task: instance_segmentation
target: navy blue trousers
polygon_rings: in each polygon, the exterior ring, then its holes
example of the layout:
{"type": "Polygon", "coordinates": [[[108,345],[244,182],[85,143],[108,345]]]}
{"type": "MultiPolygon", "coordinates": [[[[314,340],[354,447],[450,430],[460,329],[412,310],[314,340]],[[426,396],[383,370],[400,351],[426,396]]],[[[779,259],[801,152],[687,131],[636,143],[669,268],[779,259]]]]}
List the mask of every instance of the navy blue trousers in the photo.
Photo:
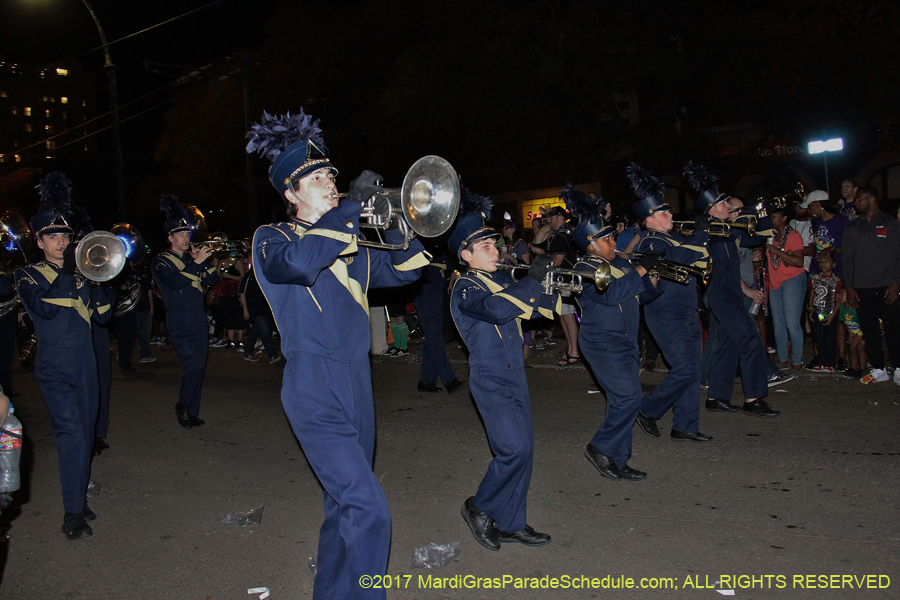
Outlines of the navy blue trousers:
{"type": "Polygon", "coordinates": [[[93,350],[89,348],[61,348],[52,346],[43,339],[38,347],[35,365],[35,374],[50,415],[54,433],[54,440],[58,455],[59,471],[65,513],[79,513],[83,511],[89,478],[98,409],[98,389],[97,366],[93,350]]]}
{"type": "Polygon", "coordinates": [[[606,335],[598,336],[582,327],[579,334],[579,348],[587,360],[596,378],[606,393],[606,416],[591,442],[592,446],[601,453],[612,458],[618,467],[623,468],[632,455],[632,430],[640,407],[643,394],[639,379],[640,369],[640,357],[635,336],[628,335],[606,335]]]}
{"type": "Polygon", "coordinates": [[[182,377],[179,395],[179,401],[192,416],[199,416],[202,385],[208,351],[208,331],[205,313],[200,313],[186,320],[177,319],[171,310],[167,321],[167,330],[172,344],[181,361],[182,377]]]}
{"type": "Polygon", "coordinates": [[[693,433],[699,431],[699,388],[701,364],[701,346],[702,332],[694,310],[653,311],[645,309],[645,316],[648,326],[671,369],[660,384],[644,396],[640,409],[646,415],[658,420],[669,408],[673,408],[673,429],[682,432],[693,433]]]}
{"type": "Polygon", "coordinates": [[[470,372],[470,389],[483,421],[494,457],[474,497],[474,504],[492,518],[500,531],[509,533],[521,530],[527,525],[526,502],[532,473],[534,444],[530,398],[524,368],[509,369],[493,366],[472,366],[470,372]]]}
{"type": "Polygon", "coordinates": [[[768,394],[768,386],[767,377],[769,360],[754,319],[744,308],[742,302],[734,306],[723,307],[711,299],[710,306],[718,322],[718,343],[709,378],[708,398],[730,401],[732,397],[734,384],[734,375],[738,366],[740,367],[742,385],[745,398],[765,398],[768,394]]]}
{"type": "Polygon", "coordinates": [[[445,387],[457,379],[447,356],[443,330],[443,286],[436,295],[425,290],[415,298],[415,307],[423,328],[425,338],[419,380],[426,383],[436,383],[439,376],[445,387]]]}
{"type": "Polygon", "coordinates": [[[370,369],[368,356],[354,363],[344,363],[305,353],[292,353],[287,356],[281,396],[285,412],[308,460],[324,489],[323,501],[324,521],[320,530],[313,598],[317,600],[334,599],[385,599],[385,589],[362,589],[359,584],[360,576],[385,575],[390,547],[390,516],[386,498],[372,469],[376,433],[370,369]]]}
{"type": "Polygon", "coordinates": [[[128,367],[132,366],[131,360],[136,340],[138,336],[137,313],[136,309],[115,318],[114,323],[115,331],[117,339],[118,355],[118,365],[121,367],[128,367]]]}
{"type": "Polygon", "coordinates": [[[92,336],[97,365],[97,372],[99,388],[97,420],[95,430],[95,437],[106,438],[108,434],[110,387],[110,334],[107,326],[92,323],[92,336]]]}

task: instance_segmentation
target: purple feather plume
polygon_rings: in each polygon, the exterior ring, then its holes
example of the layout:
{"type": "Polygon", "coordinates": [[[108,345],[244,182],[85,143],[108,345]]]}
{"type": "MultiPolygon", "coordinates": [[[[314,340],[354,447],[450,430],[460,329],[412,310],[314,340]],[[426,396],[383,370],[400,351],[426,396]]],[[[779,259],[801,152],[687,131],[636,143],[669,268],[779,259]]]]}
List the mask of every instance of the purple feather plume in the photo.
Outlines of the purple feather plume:
{"type": "Polygon", "coordinates": [[[36,187],[40,192],[41,200],[40,211],[50,211],[62,215],[68,220],[72,213],[71,188],[71,182],[62,172],[54,171],[45,176],[36,187]]]}
{"type": "Polygon", "coordinates": [[[572,183],[567,183],[561,190],[558,196],[560,200],[564,201],[569,212],[581,222],[589,220],[604,212],[606,204],[602,197],[598,198],[592,196],[575,187],[572,183]]]}
{"type": "Polygon", "coordinates": [[[684,167],[683,176],[692,186],[696,190],[702,193],[710,189],[718,189],[719,178],[708,170],[705,166],[699,165],[695,165],[690,162],[684,167]]]}
{"type": "Polygon", "coordinates": [[[626,169],[627,176],[635,193],[639,198],[656,197],[663,198],[665,193],[665,185],[662,180],[655,177],[635,163],[631,163],[626,169]]]}
{"type": "Polygon", "coordinates": [[[280,153],[292,144],[308,139],[314,142],[323,152],[327,151],[319,124],[319,119],[314,119],[301,108],[299,114],[293,115],[289,112],[278,117],[271,115],[264,111],[261,121],[253,125],[247,135],[249,141],[246,147],[246,153],[256,152],[261,156],[265,155],[270,161],[274,161],[280,153]]]}
{"type": "Polygon", "coordinates": [[[160,210],[164,211],[166,215],[166,220],[176,220],[183,219],[187,220],[188,217],[187,213],[183,207],[180,198],[173,194],[162,194],[160,200],[160,210]]]}
{"type": "Polygon", "coordinates": [[[458,214],[460,217],[468,213],[480,212],[489,222],[492,218],[493,201],[488,197],[482,196],[473,192],[461,184],[460,206],[458,214]]]}

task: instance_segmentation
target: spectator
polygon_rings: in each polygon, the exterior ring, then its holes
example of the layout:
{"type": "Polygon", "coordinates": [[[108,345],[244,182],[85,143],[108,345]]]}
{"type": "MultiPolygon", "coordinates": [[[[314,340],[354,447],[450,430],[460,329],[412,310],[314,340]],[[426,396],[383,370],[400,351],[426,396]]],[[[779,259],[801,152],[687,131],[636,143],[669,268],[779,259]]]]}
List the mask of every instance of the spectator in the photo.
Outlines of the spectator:
{"type": "Polygon", "coordinates": [[[839,308],[837,294],[842,287],[842,282],[834,273],[835,263],[829,251],[821,251],[818,256],[818,262],[820,273],[813,274],[810,279],[809,288],[810,292],[809,301],[810,320],[817,353],[808,369],[815,372],[835,373],[836,356],[836,319],[839,308]]]}
{"type": "Polygon", "coordinates": [[[810,202],[808,197],[802,201],[794,201],[793,205],[795,218],[791,220],[789,224],[792,229],[800,235],[803,243],[803,268],[808,274],[814,252],[815,244],[812,227],[812,220],[810,219],[809,204],[810,202]]]}
{"type": "MultiPolygon", "coordinates": [[[[577,252],[570,231],[566,225],[567,215],[566,210],[560,206],[555,206],[548,212],[548,223],[552,231],[548,244],[547,254],[551,256],[553,266],[572,269],[577,261],[577,252]]],[[[567,344],[567,348],[563,355],[559,357],[557,366],[571,366],[577,364],[582,360],[578,349],[578,323],[575,313],[575,305],[573,297],[563,298],[562,306],[559,319],[567,344]]]]}
{"type": "Polygon", "coordinates": [[[803,241],[800,234],[787,224],[787,218],[784,209],[769,212],[775,229],[775,234],[770,240],[767,250],[767,262],[769,302],[774,324],[774,331],[780,369],[787,369],[791,364],[795,373],[799,373],[803,365],[802,359],[804,338],[801,323],[806,286],[807,274],[803,267],[803,241]],[[791,356],[787,355],[789,344],[791,348],[791,356]],[[788,363],[790,357],[792,362],[788,363]]]}
{"type": "Polygon", "coordinates": [[[244,350],[243,336],[244,330],[243,313],[239,297],[239,289],[241,280],[246,272],[246,268],[243,259],[239,257],[224,257],[218,264],[218,268],[221,279],[220,301],[219,314],[223,321],[222,325],[227,339],[227,349],[235,348],[240,351],[244,350]]]}
{"type": "Polygon", "coordinates": [[[256,279],[252,266],[252,257],[248,257],[248,267],[241,280],[239,290],[239,299],[242,307],[243,317],[250,325],[250,330],[244,350],[244,359],[250,362],[259,362],[254,355],[256,341],[260,340],[271,364],[279,362],[282,358],[275,349],[271,325],[272,319],[270,309],[256,279]]]}
{"type": "Polygon", "coordinates": [[[837,296],[840,305],[839,312],[839,319],[846,327],[849,333],[849,368],[845,375],[849,377],[859,379],[865,374],[866,370],[867,359],[865,349],[865,344],[862,331],[859,325],[858,316],[855,308],[847,304],[846,289],[842,289],[837,296]]]}
{"type": "Polygon", "coordinates": [[[895,368],[900,364],[900,305],[897,301],[900,281],[900,224],[897,219],[880,212],[876,190],[868,185],[858,191],[855,203],[859,217],[848,227],[847,250],[847,299],[850,306],[856,307],[872,370],[861,379],[862,383],[874,383],[889,380],[883,352],[881,331],[879,321],[883,324],[890,360],[895,367],[894,382],[900,384],[900,369],[895,368]]]}
{"type": "Polygon", "coordinates": [[[841,185],[841,198],[838,203],[838,213],[846,218],[851,222],[855,220],[858,216],[855,207],[854,199],[858,189],[855,183],[850,179],[845,179],[841,185]]]}
{"type": "Polygon", "coordinates": [[[521,236],[521,231],[516,223],[510,219],[506,219],[503,226],[499,258],[511,264],[530,264],[531,260],[531,256],[529,246],[521,236]]]}
{"type": "Polygon", "coordinates": [[[813,274],[820,273],[817,261],[818,254],[824,250],[829,250],[835,263],[834,273],[837,277],[842,277],[842,241],[844,231],[849,223],[847,217],[835,214],[826,209],[823,203],[828,203],[828,194],[821,190],[815,190],[809,194],[805,202],[808,206],[813,219],[813,231],[815,246],[809,273],[813,274]]]}

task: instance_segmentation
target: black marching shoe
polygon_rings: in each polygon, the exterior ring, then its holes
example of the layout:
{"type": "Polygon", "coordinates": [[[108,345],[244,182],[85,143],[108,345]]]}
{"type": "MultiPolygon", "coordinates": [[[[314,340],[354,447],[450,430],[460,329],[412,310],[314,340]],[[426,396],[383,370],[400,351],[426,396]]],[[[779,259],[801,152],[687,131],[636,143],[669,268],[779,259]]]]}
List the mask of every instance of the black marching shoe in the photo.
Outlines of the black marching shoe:
{"type": "Polygon", "coordinates": [[[639,481],[647,478],[647,473],[636,469],[631,467],[627,465],[619,470],[622,479],[628,481],[639,481]]]}
{"type": "Polygon", "coordinates": [[[473,497],[469,497],[465,502],[461,509],[461,515],[468,525],[476,541],[487,549],[494,551],[499,551],[501,546],[500,539],[500,531],[495,527],[493,519],[474,505],[473,497]]]}
{"type": "Polygon", "coordinates": [[[736,412],[742,409],[725,400],[709,399],[705,403],[705,407],[707,411],[718,412],[736,412]]]}
{"type": "Polygon", "coordinates": [[[102,454],[103,450],[110,448],[110,445],[102,438],[96,437],[93,449],[93,455],[98,456],[102,454]]]}
{"type": "Polygon", "coordinates": [[[437,387],[436,383],[432,382],[428,382],[428,383],[420,381],[417,386],[417,390],[421,392],[434,393],[442,392],[442,388],[437,387]]]}
{"type": "Polygon", "coordinates": [[[468,387],[466,381],[455,380],[446,386],[447,393],[452,395],[453,394],[468,387]]]}
{"type": "Polygon", "coordinates": [[[191,417],[186,408],[185,409],[180,402],[176,404],[175,409],[176,414],[179,425],[186,429],[191,429],[194,425],[192,421],[191,417]]]}
{"type": "Polygon", "coordinates": [[[551,536],[544,533],[536,532],[531,526],[527,525],[521,530],[510,533],[506,533],[500,532],[500,543],[506,543],[515,542],[530,546],[539,546],[547,544],[551,541],[551,536]]]}
{"type": "Polygon", "coordinates": [[[86,538],[93,535],[92,528],[86,523],[85,516],[81,513],[65,513],[64,518],[64,522],[61,529],[69,540],[76,540],[86,538]]]}
{"type": "Polygon", "coordinates": [[[82,515],[86,521],[93,521],[98,517],[90,508],[86,502],[85,502],[82,513],[82,515]]]}
{"type": "Polygon", "coordinates": [[[707,435],[700,432],[683,432],[672,429],[670,435],[673,440],[686,440],[698,442],[707,442],[713,440],[713,436],[707,435]]]}
{"type": "Polygon", "coordinates": [[[750,416],[754,416],[764,418],[777,417],[781,412],[772,409],[764,400],[760,399],[753,402],[745,402],[743,405],[743,414],[750,416]]]}
{"type": "Polygon", "coordinates": [[[648,416],[641,412],[639,412],[636,421],[642,431],[649,436],[656,438],[660,438],[661,434],[656,422],[658,420],[648,416]]]}
{"type": "Polygon", "coordinates": [[[584,454],[587,459],[592,463],[602,476],[615,481],[620,481],[622,476],[613,459],[595,450],[589,442],[586,448],[584,454]]]}
{"type": "Polygon", "coordinates": [[[201,426],[205,424],[205,421],[195,416],[190,416],[190,421],[193,427],[197,427],[201,426]]]}

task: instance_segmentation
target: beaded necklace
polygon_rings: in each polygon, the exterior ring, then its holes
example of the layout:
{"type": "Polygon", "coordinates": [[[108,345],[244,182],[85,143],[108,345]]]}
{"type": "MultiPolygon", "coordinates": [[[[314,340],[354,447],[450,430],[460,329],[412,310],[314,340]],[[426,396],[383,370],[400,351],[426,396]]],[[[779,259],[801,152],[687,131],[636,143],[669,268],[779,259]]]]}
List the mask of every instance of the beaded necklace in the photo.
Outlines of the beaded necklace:
{"type": "MultiPolygon", "coordinates": [[[[786,243],[789,234],[792,230],[791,224],[786,224],[784,231],[778,244],[777,245],[778,249],[783,252],[785,251],[786,243]]],[[[778,269],[781,265],[782,261],[781,257],[773,253],[771,256],[772,265],[774,269],[778,269]]]]}

